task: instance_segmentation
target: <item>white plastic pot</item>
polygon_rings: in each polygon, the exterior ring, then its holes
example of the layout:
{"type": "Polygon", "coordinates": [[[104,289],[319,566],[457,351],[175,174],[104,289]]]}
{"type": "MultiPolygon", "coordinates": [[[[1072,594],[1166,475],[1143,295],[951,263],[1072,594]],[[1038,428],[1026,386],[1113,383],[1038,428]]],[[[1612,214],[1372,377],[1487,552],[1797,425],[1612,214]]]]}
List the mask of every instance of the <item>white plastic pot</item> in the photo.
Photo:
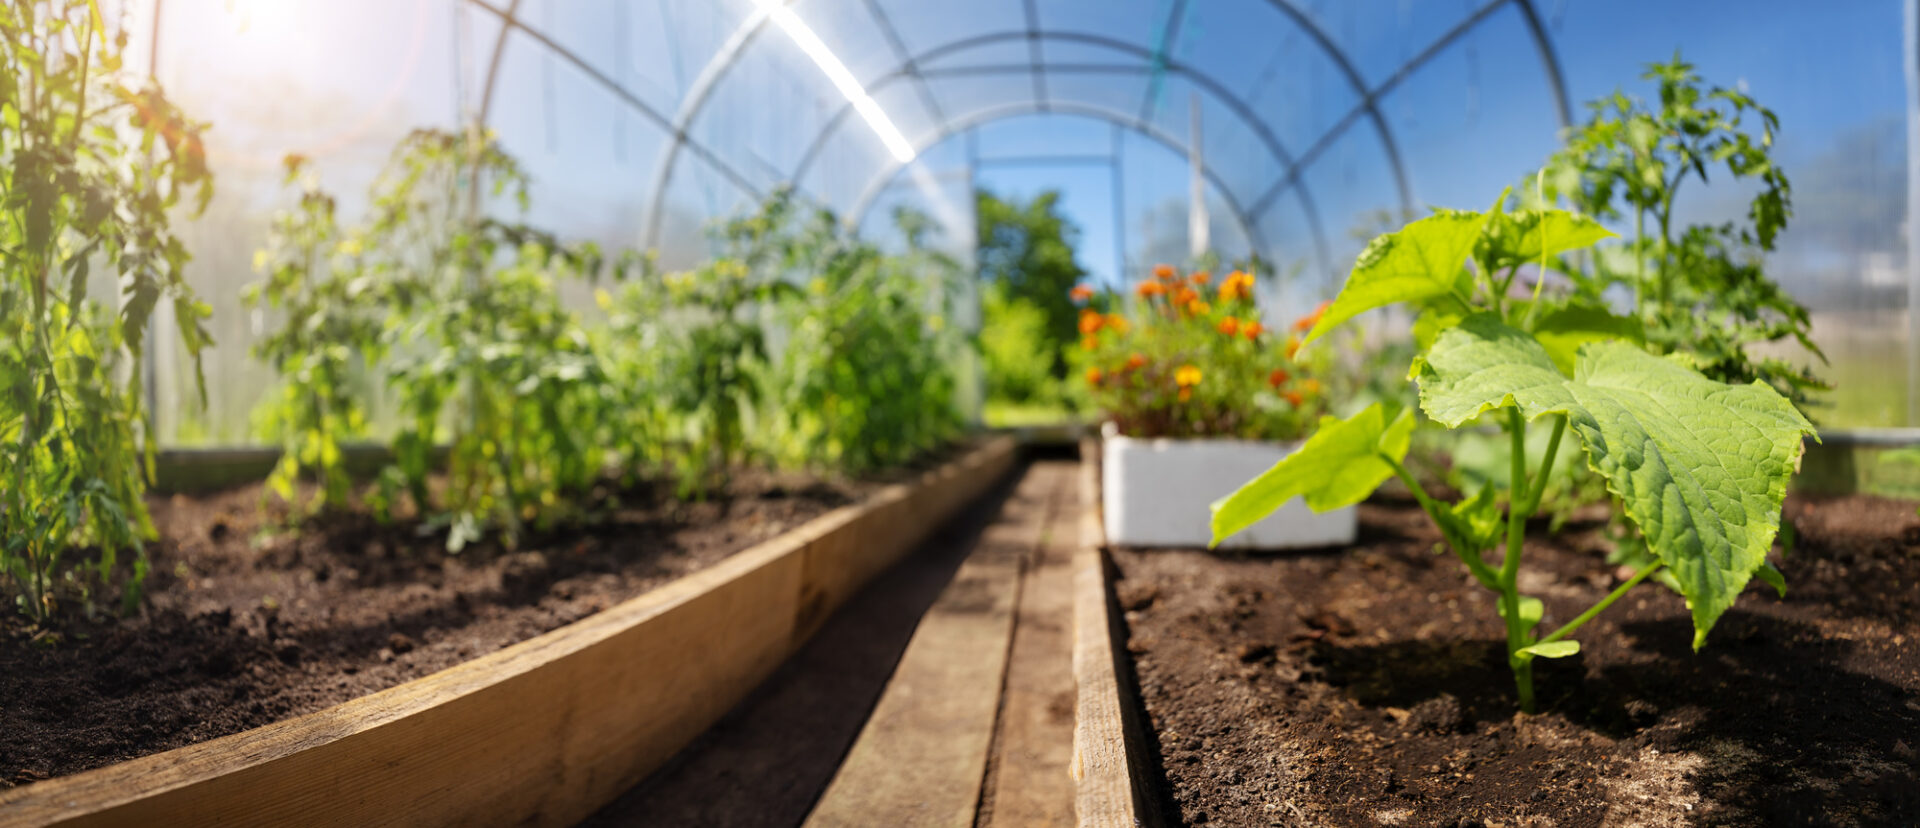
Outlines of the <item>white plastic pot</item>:
{"type": "MultiPolygon", "coordinates": [[[[1301,444],[1224,439],[1138,439],[1121,436],[1110,422],[1103,429],[1102,501],[1107,542],[1124,546],[1205,546],[1211,538],[1209,506],[1282,460],[1301,444]]],[[[1352,506],[1317,515],[1297,497],[1263,520],[1221,543],[1222,548],[1271,550],[1351,544],[1355,539],[1358,518],[1352,506]]]]}

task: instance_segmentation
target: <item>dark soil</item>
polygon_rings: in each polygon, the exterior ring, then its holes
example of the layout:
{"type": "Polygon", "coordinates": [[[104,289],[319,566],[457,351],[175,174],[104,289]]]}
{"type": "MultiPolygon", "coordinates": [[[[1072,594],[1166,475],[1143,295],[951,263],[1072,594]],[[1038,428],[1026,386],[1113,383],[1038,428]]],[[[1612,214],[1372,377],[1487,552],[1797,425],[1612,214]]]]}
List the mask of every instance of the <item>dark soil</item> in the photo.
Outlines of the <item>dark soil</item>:
{"type": "Polygon", "coordinates": [[[163,539],[152,545],[146,604],[134,618],[71,622],[58,630],[29,630],[20,616],[0,617],[0,788],[20,785],[187,745],[314,711],[400,684],[549,631],[704,567],[878,489],[885,481],[827,482],[795,475],[738,475],[726,491],[698,504],[674,501],[670,489],[625,493],[602,523],[527,539],[512,552],[486,542],[449,555],[442,534],[424,535],[412,526],[378,524],[362,513],[319,520],[298,533],[261,540],[278,519],[261,511],[258,485],[201,498],[154,498],[150,505],[163,539]]]}
{"type": "MultiPolygon", "coordinates": [[[[1353,547],[1254,557],[1187,551],[1116,551],[1133,661],[1165,783],[1163,806],[1189,825],[1920,825],[1920,521],[1911,502],[1855,496],[1836,499],[1792,498],[1786,510],[1800,533],[1796,550],[1776,559],[1790,586],[1784,600],[1756,582],[1694,654],[1687,610],[1678,595],[1646,583],[1575,634],[1583,650],[1571,659],[1535,661],[1541,713],[1520,715],[1491,598],[1451,555],[1435,553],[1438,536],[1416,505],[1386,500],[1361,506],[1361,541],[1353,547]]],[[[1550,535],[1540,526],[1528,539],[1521,590],[1546,601],[1548,629],[1569,619],[1603,596],[1623,576],[1605,566],[1596,520],[1550,535]]]]}

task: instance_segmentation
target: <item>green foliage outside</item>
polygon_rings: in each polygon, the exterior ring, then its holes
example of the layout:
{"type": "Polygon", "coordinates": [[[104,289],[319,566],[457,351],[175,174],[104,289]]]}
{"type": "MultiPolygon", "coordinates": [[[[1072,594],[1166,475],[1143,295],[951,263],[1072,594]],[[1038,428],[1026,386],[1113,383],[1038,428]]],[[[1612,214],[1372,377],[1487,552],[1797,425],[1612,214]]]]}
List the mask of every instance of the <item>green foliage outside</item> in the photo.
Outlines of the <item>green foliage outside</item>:
{"type": "Polygon", "coordinates": [[[157,86],[137,84],[123,68],[126,33],[109,31],[91,0],[63,0],[47,3],[8,3],[0,10],[0,260],[0,498],[0,593],[38,623],[70,607],[92,613],[117,595],[124,610],[136,605],[147,566],[142,543],[155,534],[142,500],[155,446],[140,394],[146,333],[155,308],[166,302],[174,310],[179,336],[199,375],[199,353],[212,343],[202,322],[208,312],[185,281],[188,254],[170,229],[174,209],[202,210],[213,193],[199,125],[174,106],[157,86]],[[90,283],[96,271],[119,289],[119,296],[91,296],[90,283]]]}
{"type": "Polygon", "coordinates": [[[1078,310],[1068,293],[1088,275],[1074,257],[1080,229],[1059,211],[1059,192],[1048,190],[1023,203],[981,189],[976,193],[978,274],[982,285],[982,326],[980,340],[985,366],[989,410],[1055,410],[1054,422],[1066,418],[1077,402],[1067,378],[1069,367],[1068,350],[1076,343],[1078,310]]]}
{"type": "Polygon", "coordinates": [[[1442,211],[1377,239],[1362,253],[1341,293],[1306,338],[1309,343],[1366,310],[1404,303],[1418,310],[1412,377],[1419,379],[1419,409],[1450,430],[1486,420],[1501,425],[1510,440],[1510,472],[1453,504],[1434,500],[1404,466],[1413,412],[1390,413],[1379,403],[1344,421],[1328,418],[1303,448],[1214,506],[1215,543],[1256,522],[1296,495],[1319,511],[1357,503],[1392,475],[1406,483],[1475,580],[1497,594],[1521,708],[1533,710],[1532,660],[1573,655],[1580,647],[1570,635],[1642,581],[1666,571],[1691,606],[1696,649],[1752,577],[1784,590],[1784,580],[1765,558],[1778,530],[1785,489],[1813,427],[1785,396],[1764,381],[1729,385],[1705,376],[1685,360],[1651,355],[1635,322],[1567,298],[1544,297],[1538,279],[1529,295],[1511,291],[1518,266],[1582,250],[1611,234],[1587,217],[1558,210],[1504,211],[1505,195],[1490,212],[1442,211]],[[1556,459],[1567,432],[1572,431],[1588,463],[1644,537],[1653,558],[1599,603],[1542,636],[1538,631],[1546,605],[1518,589],[1525,523],[1537,510],[1558,465],[1556,459]],[[1528,472],[1529,426],[1549,428],[1544,455],[1528,472]]]}

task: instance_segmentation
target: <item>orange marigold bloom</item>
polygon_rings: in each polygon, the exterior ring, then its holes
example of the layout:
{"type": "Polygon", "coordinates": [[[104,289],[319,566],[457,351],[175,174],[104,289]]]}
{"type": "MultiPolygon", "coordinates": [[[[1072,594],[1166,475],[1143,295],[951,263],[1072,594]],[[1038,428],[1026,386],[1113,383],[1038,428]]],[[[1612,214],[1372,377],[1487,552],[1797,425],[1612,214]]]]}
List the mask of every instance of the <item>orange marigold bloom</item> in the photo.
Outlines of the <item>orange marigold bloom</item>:
{"type": "Polygon", "coordinates": [[[1257,321],[1249,321],[1242,326],[1242,332],[1246,337],[1250,341],[1256,340],[1264,330],[1263,326],[1257,321]]]}
{"type": "Polygon", "coordinates": [[[1289,373],[1283,368],[1277,368],[1271,372],[1268,378],[1268,384],[1272,387],[1277,389],[1286,383],[1290,378],[1289,373]]]}
{"type": "Polygon", "coordinates": [[[1193,316],[1201,316],[1205,315],[1211,311],[1211,305],[1204,301],[1196,298],[1189,302],[1186,307],[1189,314],[1193,316]]]}
{"type": "Polygon", "coordinates": [[[1182,286],[1173,289],[1173,293],[1171,295],[1173,302],[1177,305],[1185,306],[1199,299],[1198,293],[1192,289],[1182,286]]]}
{"type": "Polygon", "coordinates": [[[1153,271],[1154,276],[1159,279],[1168,280],[1175,278],[1176,274],[1174,268],[1169,265],[1162,264],[1156,266],[1153,271]]]}
{"type": "Polygon", "coordinates": [[[1291,405],[1297,408],[1303,404],[1303,398],[1299,392],[1289,390],[1282,395],[1291,405]]]}
{"type": "Polygon", "coordinates": [[[1330,300],[1324,301],[1308,314],[1295,321],[1293,326],[1294,330],[1304,332],[1315,326],[1327,310],[1331,304],[1330,300]]]}
{"type": "Polygon", "coordinates": [[[1147,361],[1145,357],[1137,352],[1129,356],[1126,364],[1127,370],[1135,370],[1144,366],[1147,361]]]}
{"type": "Polygon", "coordinates": [[[1176,384],[1183,388],[1189,388],[1200,383],[1203,377],[1201,370],[1192,364],[1185,364],[1176,369],[1175,376],[1176,384]]]}
{"type": "Polygon", "coordinates": [[[1189,279],[1196,285],[1206,285],[1210,280],[1210,273],[1203,271],[1192,273],[1189,279]]]}
{"type": "Polygon", "coordinates": [[[1186,402],[1190,400],[1192,395],[1192,389],[1190,388],[1184,387],[1179,389],[1178,394],[1179,401],[1186,402]]]}
{"type": "Polygon", "coordinates": [[[1079,319],[1079,330],[1081,334],[1091,336],[1100,330],[1104,322],[1104,317],[1099,313],[1091,309],[1083,309],[1079,319]]]}
{"type": "Polygon", "coordinates": [[[1309,396],[1319,394],[1321,390],[1321,383],[1316,379],[1312,378],[1308,378],[1301,383],[1301,392],[1309,396]]]}
{"type": "Polygon", "coordinates": [[[1237,270],[1230,273],[1220,287],[1219,295],[1222,301],[1230,301],[1251,298],[1253,283],[1253,277],[1242,271],[1237,270]]]}
{"type": "Polygon", "coordinates": [[[1097,338],[1089,336],[1082,339],[1081,344],[1084,350],[1091,351],[1096,350],[1098,346],[1098,342],[1097,338]]]}
{"type": "Polygon", "coordinates": [[[1116,333],[1122,334],[1126,333],[1129,328],[1129,324],[1125,317],[1118,314],[1113,314],[1105,317],[1105,325],[1116,333]]]}
{"type": "Polygon", "coordinates": [[[1237,335],[1240,329],[1240,322],[1236,317],[1228,316],[1219,321],[1216,325],[1218,332],[1228,337],[1233,337],[1237,335]]]}
{"type": "Polygon", "coordinates": [[[1070,292],[1070,296],[1074,301],[1079,302],[1087,301],[1093,298],[1094,292],[1093,287],[1083,284],[1074,287],[1070,292]]]}
{"type": "Polygon", "coordinates": [[[1163,284],[1153,281],[1143,281],[1137,287],[1137,292],[1140,297],[1145,298],[1166,294],[1166,288],[1163,284]]]}
{"type": "Polygon", "coordinates": [[[1091,367],[1087,370],[1086,377],[1089,384],[1095,386],[1099,385],[1103,377],[1103,373],[1101,369],[1097,367],[1091,367]]]}
{"type": "Polygon", "coordinates": [[[1300,342],[1298,336],[1289,336],[1285,346],[1285,355],[1288,360],[1293,360],[1300,346],[1300,342]]]}

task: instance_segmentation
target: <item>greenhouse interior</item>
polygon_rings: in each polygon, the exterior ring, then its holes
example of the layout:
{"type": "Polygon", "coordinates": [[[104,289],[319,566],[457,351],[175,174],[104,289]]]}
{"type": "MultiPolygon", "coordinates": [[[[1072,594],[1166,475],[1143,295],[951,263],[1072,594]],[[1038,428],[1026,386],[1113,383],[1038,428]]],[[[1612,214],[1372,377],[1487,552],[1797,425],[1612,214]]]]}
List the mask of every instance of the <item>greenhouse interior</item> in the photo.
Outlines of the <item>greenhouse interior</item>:
{"type": "Polygon", "coordinates": [[[1920,1],[1539,0],[7,0],[0,26],[0,825],[1916,825],[1920,816],[1920,1]]]}

